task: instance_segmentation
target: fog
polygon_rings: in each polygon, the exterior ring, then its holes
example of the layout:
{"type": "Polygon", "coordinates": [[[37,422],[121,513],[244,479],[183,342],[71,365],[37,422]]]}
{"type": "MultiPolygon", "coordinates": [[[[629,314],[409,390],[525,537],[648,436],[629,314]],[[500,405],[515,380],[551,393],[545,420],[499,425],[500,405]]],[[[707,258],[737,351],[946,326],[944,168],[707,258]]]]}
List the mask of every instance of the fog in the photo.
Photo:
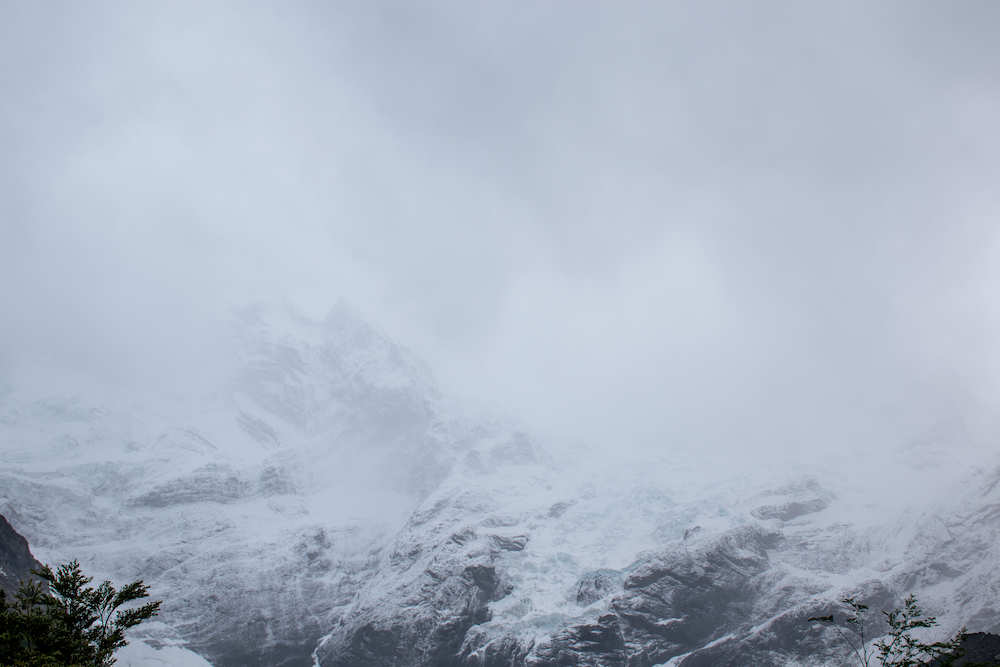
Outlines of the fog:
{"type": "Polygon", "coordinates": [[[5,369],[43,362],[115,383],[181,385],[222,355],[224,323],[234,307],[260,299],[288,304],[317,319],[341,298],[428,361],[447,395],[504,411],[559,437],[592,444],[660,452],[702,447],[795,457],[833,448],[897,448],[914,441],[989,453],[1000,433],[1000,248],[996,221],[1000,206],[1000,5],[988,2],[547,2],[344,2],[2,3],[0,14],[0,359],[5,369]]]}

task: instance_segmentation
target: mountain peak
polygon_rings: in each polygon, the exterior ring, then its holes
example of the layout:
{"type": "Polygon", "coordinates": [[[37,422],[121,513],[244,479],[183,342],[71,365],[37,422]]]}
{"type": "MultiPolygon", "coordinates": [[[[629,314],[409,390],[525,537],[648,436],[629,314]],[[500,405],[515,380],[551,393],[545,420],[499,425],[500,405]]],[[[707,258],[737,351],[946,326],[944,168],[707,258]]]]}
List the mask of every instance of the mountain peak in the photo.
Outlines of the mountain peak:
{"type": "Polygon", "coordinates": [[[429,403],[441,397],[428,365],[409,350],[396,342],[343,302],[338,302],[321,323],[307,318],[288,305],[275,307],[258,303],[237,311],[235,336],[236,362],[232,383],[233,392],[246,396],[267,412],[307,431],[328,423],[332,414],[370,412],[371,421],[390,422],[403,413],[409,422],[417,415],[424,420],[430,413],[429,403]]]}
{"type": "Polygon", "coordinates": [[[358,379],[369,385],[400,388],[409,386],[423,390],[430,397],[436,398],[440,396],[429,365],[407,348],[399,344],[341,301],[331,309],[324,322],[322,338],[324,349],[329,359],[336,360],[346,378],[358,379]]]}

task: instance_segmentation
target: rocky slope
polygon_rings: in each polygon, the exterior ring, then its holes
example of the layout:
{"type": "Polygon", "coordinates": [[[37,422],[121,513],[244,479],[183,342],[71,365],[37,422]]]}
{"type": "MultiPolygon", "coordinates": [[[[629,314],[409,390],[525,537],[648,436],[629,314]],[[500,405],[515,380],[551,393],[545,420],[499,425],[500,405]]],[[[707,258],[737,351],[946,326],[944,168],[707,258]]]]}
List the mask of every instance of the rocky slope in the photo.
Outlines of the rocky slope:
{"type": "Polygon", "coordinates": [[[131,649],[127,664],[197,664],[195,652],[219,667],[244,665],[399,666],[686,665],[818,665],[839,660],[843,652],[834,632],[806,622],[810,616],[828,614],[849,594],[881,609],[911,590],[943,621],[942,633],[966,624],[974,631],[1000,628],[996,589],[1000,581],[1000,467],[975,468],[942,502],[881,507],[855,482],[822,469],[793,469],[770,460],[736,465],[677,457],[611,460],[538,442],[525,429],[502,419],[460,417],[443,401],[425,364],[351,311],[338,307],[321,323],[278,309],[255,307],[240,312],[233,327],[234,353],[230,368],[184,397],[138,396],[85,386],[77,392],[35,390],[13,377],[0,394],[0,509],[48,563],[79,557],[87,572],[117,581],[143,578],[165,602],[163,614],[131,649]]]}
{"type": "Polygon", "coordinates": [[[7,519],[0,514],[0,590],[3,590],[9,599],[17,593],[21,582],[37,578],[32,575],[30,571],[40,568],[41,564],[31,554],[27,540],[13,529],[7,519]]]}

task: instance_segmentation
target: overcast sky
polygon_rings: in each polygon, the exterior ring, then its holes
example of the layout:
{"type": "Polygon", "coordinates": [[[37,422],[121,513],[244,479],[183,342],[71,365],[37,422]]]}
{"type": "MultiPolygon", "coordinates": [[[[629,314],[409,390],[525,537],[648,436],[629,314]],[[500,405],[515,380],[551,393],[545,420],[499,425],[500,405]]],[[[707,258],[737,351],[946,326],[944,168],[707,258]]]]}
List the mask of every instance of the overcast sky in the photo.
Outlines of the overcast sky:
{"type": "Polygon", "coordinates": [[[993,2],[591,2],[550,0],[526,2],[37,2],[9,0],[0,4],[0,358],[7,367],[45,358],[83,373],[141,383],[203,363],[230,308],[259,298],[289,302],[317,318],[341,298],[428,360],[447,394],[496,405],[544,430],[587,441],[668,449],[705,443],[804,451],[848,440],[902,442],[941,419],[959,422],[955,437],[993,445],[1000,406],[1000,238],[1000,4],[993,2]]]}

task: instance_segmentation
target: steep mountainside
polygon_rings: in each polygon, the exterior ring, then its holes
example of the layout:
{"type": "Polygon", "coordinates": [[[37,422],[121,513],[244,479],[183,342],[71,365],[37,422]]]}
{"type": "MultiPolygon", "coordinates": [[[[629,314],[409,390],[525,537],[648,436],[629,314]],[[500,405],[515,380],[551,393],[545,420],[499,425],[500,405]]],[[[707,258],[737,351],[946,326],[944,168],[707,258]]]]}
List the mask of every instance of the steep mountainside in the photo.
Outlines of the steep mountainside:
{"type": "Polygon", "coordinates": [[[906,592],[915,592],[942,621],[941,636],[966,623],[972,630],[998,630],[993,591],[1000,574],[993,535],[996,528],[995,470],[975,472],[966,479],[968,508],[964,514],[950,514],[940,507],[911,518],[892,515],[865,528],[852,524],[850,499],[838,499],[810,478],[764,490],[738,478],[716,492],[687,498],[665,486],[633,479],[632,492],[613,497],[616,480],[559,488],[558,475],[542,472],[504,489],[464,482],[428,501],[398,536],[384,562],[318,652],[323,667],[424,665],[429,666],[572,665],[648,667],[654,665],[840,665],[846,647],[834,631],[811,624],[806,619],[839,611],[838,600],[851,595],[876,610],[892,608],[906,592]]]}
{"type": "Polygon", "coordinates": [[[312,322],[285,310],[252,307],[238,313],[231,368],[181,397],[125,393],[86,384],[76,392],[40,390],[14,376],[0,393],[0,510],[47,563],[76,558],[98,579],[144,579],[165,608],[126,655],[125,665],[198,664],[197,653],[219,667],[245,665],[398,666],[687,665],[818,665],[838,659],[843,650],[834,632],[805,622],[850,594],[880,609],[911,590],[943,621],[942,634],[966,623],[972,631],[1000,629],[997,587],[1000,583],[1000,467],[975,469],[938,504],[878,505],[857,483],[826,471],[760,461],[727,467],[717,461],[672,457],[611,460],[539,442],[523,428],[502,419],[458,417],[442,399],[425,364],[347,308],[338,307],[322,322],[312,322]]]}
{"type": "Polygon", "coordinates": [[[316,643],[379,565],[381,550],[419,503],[448,475],[456,453],[481,441],[524,437],[505,422],[467,424],[441,413],[438,392],[425,364],[345,308],[337,308],[320,324],[284,312],[251,307],[241,312],[234,325],[235,353],[231,371],[185,398],[121,396],[100,388],[72,393],[33,393],[11,380],[1,394],[0,509],[50,563],[79,557],[87,572],[117,580],[143,578],[165,602],[161,622],[146,634],[153,646],[183,645],[220,665],[309,665],[316,643]]]}

